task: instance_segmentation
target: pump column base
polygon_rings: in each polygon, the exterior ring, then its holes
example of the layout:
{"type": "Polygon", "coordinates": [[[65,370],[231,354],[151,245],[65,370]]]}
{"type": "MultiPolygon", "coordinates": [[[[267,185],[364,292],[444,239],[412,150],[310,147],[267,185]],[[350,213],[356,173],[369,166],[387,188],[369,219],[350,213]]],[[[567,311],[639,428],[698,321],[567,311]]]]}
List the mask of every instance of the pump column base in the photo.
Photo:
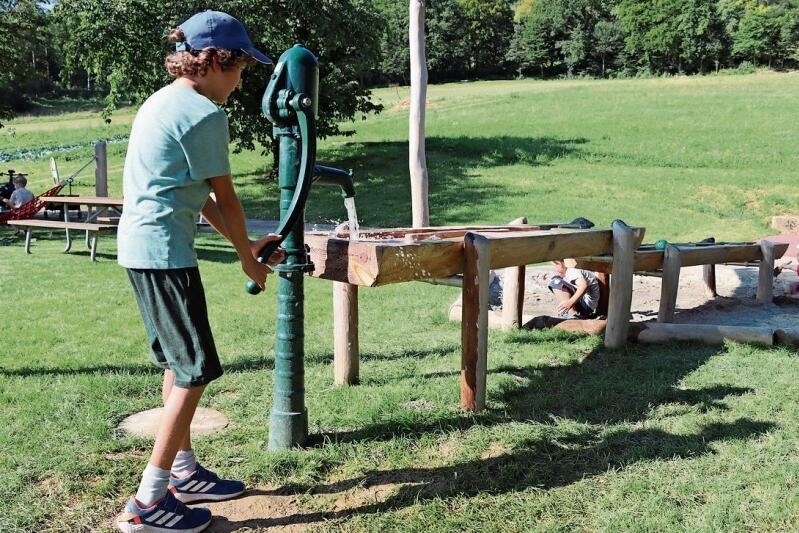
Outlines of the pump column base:
{"type": "Polygon", "coordinates": [[[307,408],[304,408],[302,412],[281,412],[272,410],[270,416],[269,442],[268,446],[270,450],[285,449],[304,445],[308,434],[308,423],[307,408]]]}

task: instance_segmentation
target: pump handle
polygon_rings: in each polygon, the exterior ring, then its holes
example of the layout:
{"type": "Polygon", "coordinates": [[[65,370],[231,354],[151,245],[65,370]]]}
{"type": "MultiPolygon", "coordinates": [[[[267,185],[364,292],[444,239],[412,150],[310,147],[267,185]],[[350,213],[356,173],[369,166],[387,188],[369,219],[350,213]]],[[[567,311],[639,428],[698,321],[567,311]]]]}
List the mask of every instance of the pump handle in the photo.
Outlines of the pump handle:
{"type": "MultiPolygon", "coordinates": [[[[265,263],[272,254],[288,235],[299,217],[305,203],[312,182],[313,164],[309,164],[310,154],[315,152],[316,134],[309,135],[310,128],[309,123],[314,119],[307,116],[306,109],[311,107],[312,100],[300,92],[288,104],[295,109],[300,131],[301,145],[301,154],[299,174],[300,182],[296,188],[289,207],[287,216],[283,219],[275,233],[279,235],[280,239],[267,243],[258,254],[258,261],[265,263]]],[[[246,285],[246,291],[253,295],[259,294],[262,290],[254,281],[249,280],[246,285]]]]}

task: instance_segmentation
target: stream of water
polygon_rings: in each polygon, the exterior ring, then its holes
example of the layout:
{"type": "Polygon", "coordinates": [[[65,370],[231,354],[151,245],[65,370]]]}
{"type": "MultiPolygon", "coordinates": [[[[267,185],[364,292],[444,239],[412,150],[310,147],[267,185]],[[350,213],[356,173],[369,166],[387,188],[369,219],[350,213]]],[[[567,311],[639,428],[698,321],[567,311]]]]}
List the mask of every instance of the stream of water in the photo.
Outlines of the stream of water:
{"type": "Polygon", "coordinates": [[[349,238],[351,241],[355,241],[359,240],[359,227],[354,197],[344,198],[344,204],[347,211],[349,226],[349,238]]]}

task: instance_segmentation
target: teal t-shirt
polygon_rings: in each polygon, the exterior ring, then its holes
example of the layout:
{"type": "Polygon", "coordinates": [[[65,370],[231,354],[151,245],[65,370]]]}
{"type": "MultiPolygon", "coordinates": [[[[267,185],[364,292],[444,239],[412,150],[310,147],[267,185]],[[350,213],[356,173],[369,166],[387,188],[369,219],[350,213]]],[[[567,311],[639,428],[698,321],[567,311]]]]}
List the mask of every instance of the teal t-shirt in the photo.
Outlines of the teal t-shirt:
{"type": "Polygon", "coordinates": [[[148,98],[138,111],[131,130],[123,174],[123,208],[118,230],[118,264],[128,268],[151,269],[183,268],[197,266],[197,259],[194,244],[197,217],[210,193],[209,178],[230,174],[229,155],[229,134],[227,116],[215,103],[186,86],[173,83],[163,88],[148,98]]]}

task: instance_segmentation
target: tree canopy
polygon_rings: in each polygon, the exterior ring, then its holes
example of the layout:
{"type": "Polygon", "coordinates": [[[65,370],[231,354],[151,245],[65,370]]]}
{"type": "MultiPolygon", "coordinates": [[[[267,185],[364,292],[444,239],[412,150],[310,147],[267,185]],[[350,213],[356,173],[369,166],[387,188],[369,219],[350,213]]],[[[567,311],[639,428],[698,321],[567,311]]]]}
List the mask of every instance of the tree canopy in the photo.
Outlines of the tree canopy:
{"type": "MultiPolygon", "coordinates": [[[[346,134],[339,126],[341,121],[381,109],[370,100],[370,92],[362,82],[377,65],[379,47],[375,31],[383,23],[365,1],[357,0],[319,0],[312,2],[297,0],[239,0],[225,5],[225,10],[245,24],[256,46],[270,54],[276,62],[281,52],[300,42],[318,56],[320,67],[320,119],[317,125],[319,135],[346,134]]],[[[206,2],[187,0],[60,0],[52,12],[67,37],[62,44],[65,60],[64,68],[68,75],[83,70],[92,79],[108,83],[108,112],[125,100],[140,102],[169,80],[163,64],[167,52],[166,37],[170,29],[206,7],[206,2]]],[[[234,93],[227,105],[231,110],[231,135],[239,148],[252,149],[257,142],[266,147],[271,145],[271,126],[261,117],[261,99],[271,73],[271,67],[257,66],[247,71],[240,90],[234,93]]]]}

